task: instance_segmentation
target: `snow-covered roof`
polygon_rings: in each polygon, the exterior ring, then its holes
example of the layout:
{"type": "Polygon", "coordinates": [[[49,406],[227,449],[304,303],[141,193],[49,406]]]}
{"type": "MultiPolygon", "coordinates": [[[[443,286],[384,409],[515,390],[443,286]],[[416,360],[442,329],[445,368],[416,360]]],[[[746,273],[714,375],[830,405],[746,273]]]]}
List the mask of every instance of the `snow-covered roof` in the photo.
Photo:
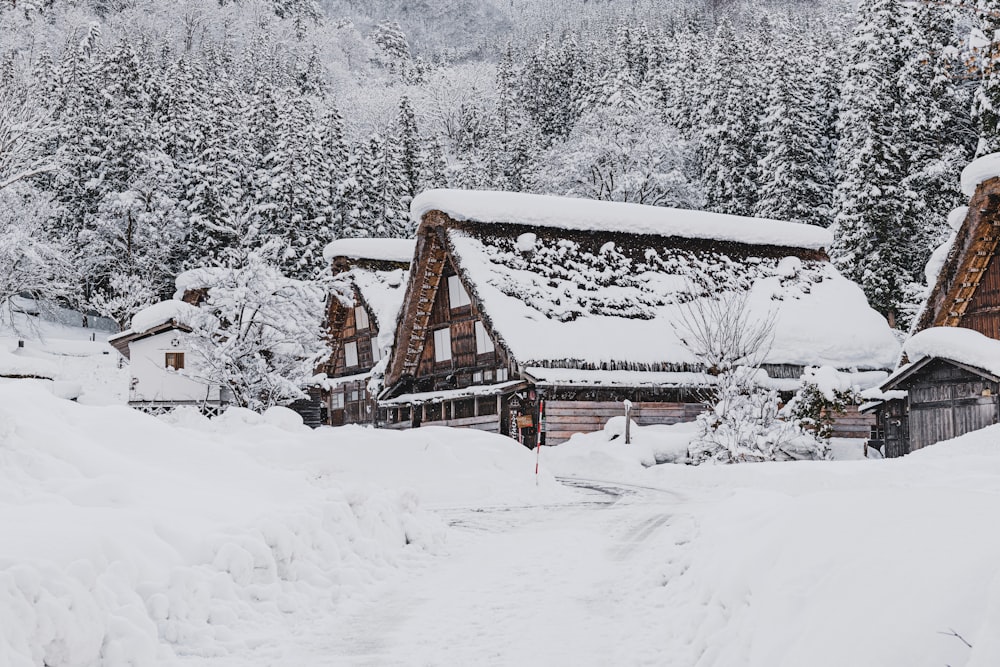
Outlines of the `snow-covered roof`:
{"type": "Polygon", "coordinates": [[[411,239],[379,238],[346,238],[336,240],[327,245],[324,250],[324,258],[328,263],[338,256],[353,259],[396,262],[409,264],[414,255],[415,241],[411,239]]]}
{"type": "Polygon", "coordinates": [[[495,395],[501,393],[510,388],[522,384],[521,380],[513,380],[502,383],[485,385],[475,385],[464,388],[406,394],[400,397],[379,401],[380,407],[390,407],[412,405],[481,396],[495,395]]]}
{"type": "Polygon", "coordinates": [[[978,185],[989,179],[1000,176],[1000,153],[993,153],[981,157],[975,160],[964,168],[961,175],[961,187],[963,194],[970,197],[974,195],[978,185]]]}
{"type": "Polygon", "coordinates": [[[56,365],[44,359],[28,356],[23,356],[0,347],[0,377],[54,379],[58,373],[56,365]]]}
{"type": "Polygon", "coordinates": [[[376,322],[378,329],[378,345],[385,352],[395,343],[396,324],[399,312],[402,307],[410,271],[399,268],[388,270],[378,270],[368,267],[356,266],[334,277],[333,288],[336,294],[347,302],[353,304],[354,296],[353,287],[357,289],[376,322]]]}
{"type": "Polygon", "coordinates": [[[495,225],[449,227],[447,237],[460,272],[484,308],[484,317],[521,367],[571,367],[599,369],[684,370],[699,363],[679,338],[677,327],[700,299],[726,298],[727,294],[745,294],[751,320],[775,319],[775,337],[764,363],[863,369],[888,369],[894,367],[900,346],[884,317],[870,308],[861,289],[841,275],[827,260],[755,251],[753,245],[691,250],[668,240],[645,236],[620,238],[623,247],[579,232],[548,230],[533,241],[534,252],[527,254],[518,249],[518,238],[495,225]]]}
{"type": "Polygon", "coordinates": [[[1000,378],[1000,341],[988,337],[974,330],[960,327],[933,327],[916,333],[904,343],[903,350],[912,363],[928,358],[940,358],[968,365],[985,371],[1000,378]]]}
{"type": "Polygon", "coordinates": [[[180,325],[185,325],[189,323],[197,312],[197,308],[183,301],[173,299],[154,304],[140,311],[133,316],[130,329],[112,337],[108,340],[116,340],[127,336],[140,335],[160,326],[171,322],[180,325]]]}
{"type": "Polygon", "coordinates": [[[582,231],[616,232],[732,242],[755,245],[769,245],[817,250],[830,247],[833,238],[829,231],[810,225],[697,211],[622,203],[520,193],[439,189],[422,192],[411,202],[411,218],[418,225],[425,213],[438,210],[457,221],[471,221],[485,223],[504,223],[582,231]]]}

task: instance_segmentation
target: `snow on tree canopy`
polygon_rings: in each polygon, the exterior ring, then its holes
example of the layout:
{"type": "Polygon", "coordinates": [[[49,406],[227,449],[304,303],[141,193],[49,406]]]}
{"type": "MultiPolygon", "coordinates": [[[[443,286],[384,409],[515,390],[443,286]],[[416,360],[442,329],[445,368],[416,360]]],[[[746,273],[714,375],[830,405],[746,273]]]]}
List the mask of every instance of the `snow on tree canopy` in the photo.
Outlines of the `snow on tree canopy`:
{"type": "Polygon", "coordinates": [[[978,368],[1000,377],[1000,341],[988,337],[974,330],[960,327],[932,327],[916,333],[904,343],[903,350],[911,363],[926,358],[941,358],[978,368]]]}
{"type": "Polygon", "coordinates": [[[439,189],[426,191],[416,197],[411,204],[411,216],[416,225],[428,211],[441,211],[456,221],[498,222],[581,231],[616,231],[624,233],[736,242],[746,244],[801,248],[816,250],[830,247],[833,238],[830,232],[817,226],[698,211],[613,202],[520,193],[439,189]]]}
{"type": "Polygon", "coordinates": [[[344,257],[350,259],[364,259],[378,261],[386,261],[400,263],[409,263],[413,257],[416,242],[410,239],[380,238],[345,238],[336,240],[327,245],[323,252],[325,260],[329,262],[338,257],[344,257]]]}
{"type": "Polygon", "coordinates": [[[752,319],[776,318],[774,342],[764,361],[768,364],[830,366],[842,369],[875,370],[893,368],[900,347],[885,319],[870,308],[860,288],[842,276],[820,252],[800,248],[796,250],[740,244],[622,234],[616,231],[599,233],[574,229],[538,229],[533,254],[523,254],[517,244],[525,226],[455,222],[447,228],[447,239],[464,280],[482,304],[484,318],[522,367],[604,370],[673,371],[697,370],[697,361],[679,338],[677,327],[698,300],[722,298],[728,292],[747,293],[752,319]]]}
{"type": "Polygon", "coordinates": [[[970,197],[974,195],[978,185],[992,178],[1000,176],[1000,153],[992,153],[981,157],[975,160],[963,169],[961,176],[961,187],[963,194],[970,197]]]}
{"type": "Polygon", "coordinates": [[[140,334],[172,321],[181,324],[189,323],[198,309],[193,306],[180,300],[174,299],[160,302],[152,305],[140,311],[133,316],[130,330],[114,336],[114,339],[131,334],[140,334]]]}

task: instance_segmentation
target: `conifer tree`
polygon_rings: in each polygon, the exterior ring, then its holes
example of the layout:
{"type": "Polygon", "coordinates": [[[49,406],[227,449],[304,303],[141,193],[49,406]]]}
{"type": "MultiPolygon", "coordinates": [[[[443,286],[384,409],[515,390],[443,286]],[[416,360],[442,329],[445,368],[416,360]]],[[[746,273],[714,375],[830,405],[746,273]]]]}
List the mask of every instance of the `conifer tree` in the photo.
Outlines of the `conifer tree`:
{"type": "Polygon", "coordinates": [[[838,181],[835,197],[838,211],[835,221],[835,239],[832,255],[842,272],[861,286],[873,307],[887,316],[892,324],[896,324],[908,279],[907,253],[902,243],[912,232],[905,217],[907,199],[901,183],[907,171],[901,148],[905,143],[902,136],[900,98],[898,79],[903,63],[901,36],[902,7],[898,0],[863,0],[859,7],[859,21],[850,44],[843,91],[840,123],[841,141],[837,151],[838,181]]]}

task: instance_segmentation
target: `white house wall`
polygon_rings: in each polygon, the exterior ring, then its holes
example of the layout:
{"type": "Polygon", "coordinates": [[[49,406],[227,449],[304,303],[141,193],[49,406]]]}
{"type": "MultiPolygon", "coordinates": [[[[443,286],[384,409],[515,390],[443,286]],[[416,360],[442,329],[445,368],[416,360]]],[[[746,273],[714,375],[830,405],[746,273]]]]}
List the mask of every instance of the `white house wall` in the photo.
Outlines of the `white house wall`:
{"type": "Polygon", "coordinates": [[[132,388],[129,401],[144,402],[217,402],[219,398],[219,387],[211,387],[187,377],[186,373],[196,374],[201,370],[202,358],[186,344],[186,333],[179,331],[169,331],[130,343],[132,388]],[[183,352],[185,356],[185,370],[174,371],[165,367],[165,354],[169,352],[183,352]]]}

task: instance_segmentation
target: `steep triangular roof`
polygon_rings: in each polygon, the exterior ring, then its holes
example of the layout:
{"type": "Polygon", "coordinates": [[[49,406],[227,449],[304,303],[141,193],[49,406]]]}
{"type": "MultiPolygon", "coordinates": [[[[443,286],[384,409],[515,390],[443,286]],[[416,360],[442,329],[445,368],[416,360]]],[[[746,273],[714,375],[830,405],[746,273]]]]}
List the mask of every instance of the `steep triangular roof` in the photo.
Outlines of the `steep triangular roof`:
{"type": "Polygon", "coordinates": [[[388,378],[390,385],[415,373],[426,341],[431,307],[449,265],[460,275],[482,318],[511,359],[520,367],[596,370],[672,371],[697,370],[697,361],[679,341],[674,325],[686,303],[727,291],[748,292],[752,310],[762,317],[775,314],[778,334],[766,364],[831,365],[841,368],[886,369],[892,366],[899,347],[884,318],[870,308],[860,289],[835,271],[822,247],[829,239],[828,231],[808,226],[632,205],[520,194],[432,191],[416,198],[410,211],[420,224],[413,267],[388,378]],[[744,240],[736,220],[746,224],[744,240]],[[711,222],[700,229],[692,219],[711,222]]]}
{"type": "Polygon", "coordinates": [[[974,314],[990,304],[983,303],[986,296],[985,291],[995,289],[992,278],[1000,278],[1000,262],[996,258],[1000,237],[1000,178],[994,177],[979,183],[968,206],[968,211],[914,327],[914,333],[933,327],[976,326],[971,320],[974,314]]]}

